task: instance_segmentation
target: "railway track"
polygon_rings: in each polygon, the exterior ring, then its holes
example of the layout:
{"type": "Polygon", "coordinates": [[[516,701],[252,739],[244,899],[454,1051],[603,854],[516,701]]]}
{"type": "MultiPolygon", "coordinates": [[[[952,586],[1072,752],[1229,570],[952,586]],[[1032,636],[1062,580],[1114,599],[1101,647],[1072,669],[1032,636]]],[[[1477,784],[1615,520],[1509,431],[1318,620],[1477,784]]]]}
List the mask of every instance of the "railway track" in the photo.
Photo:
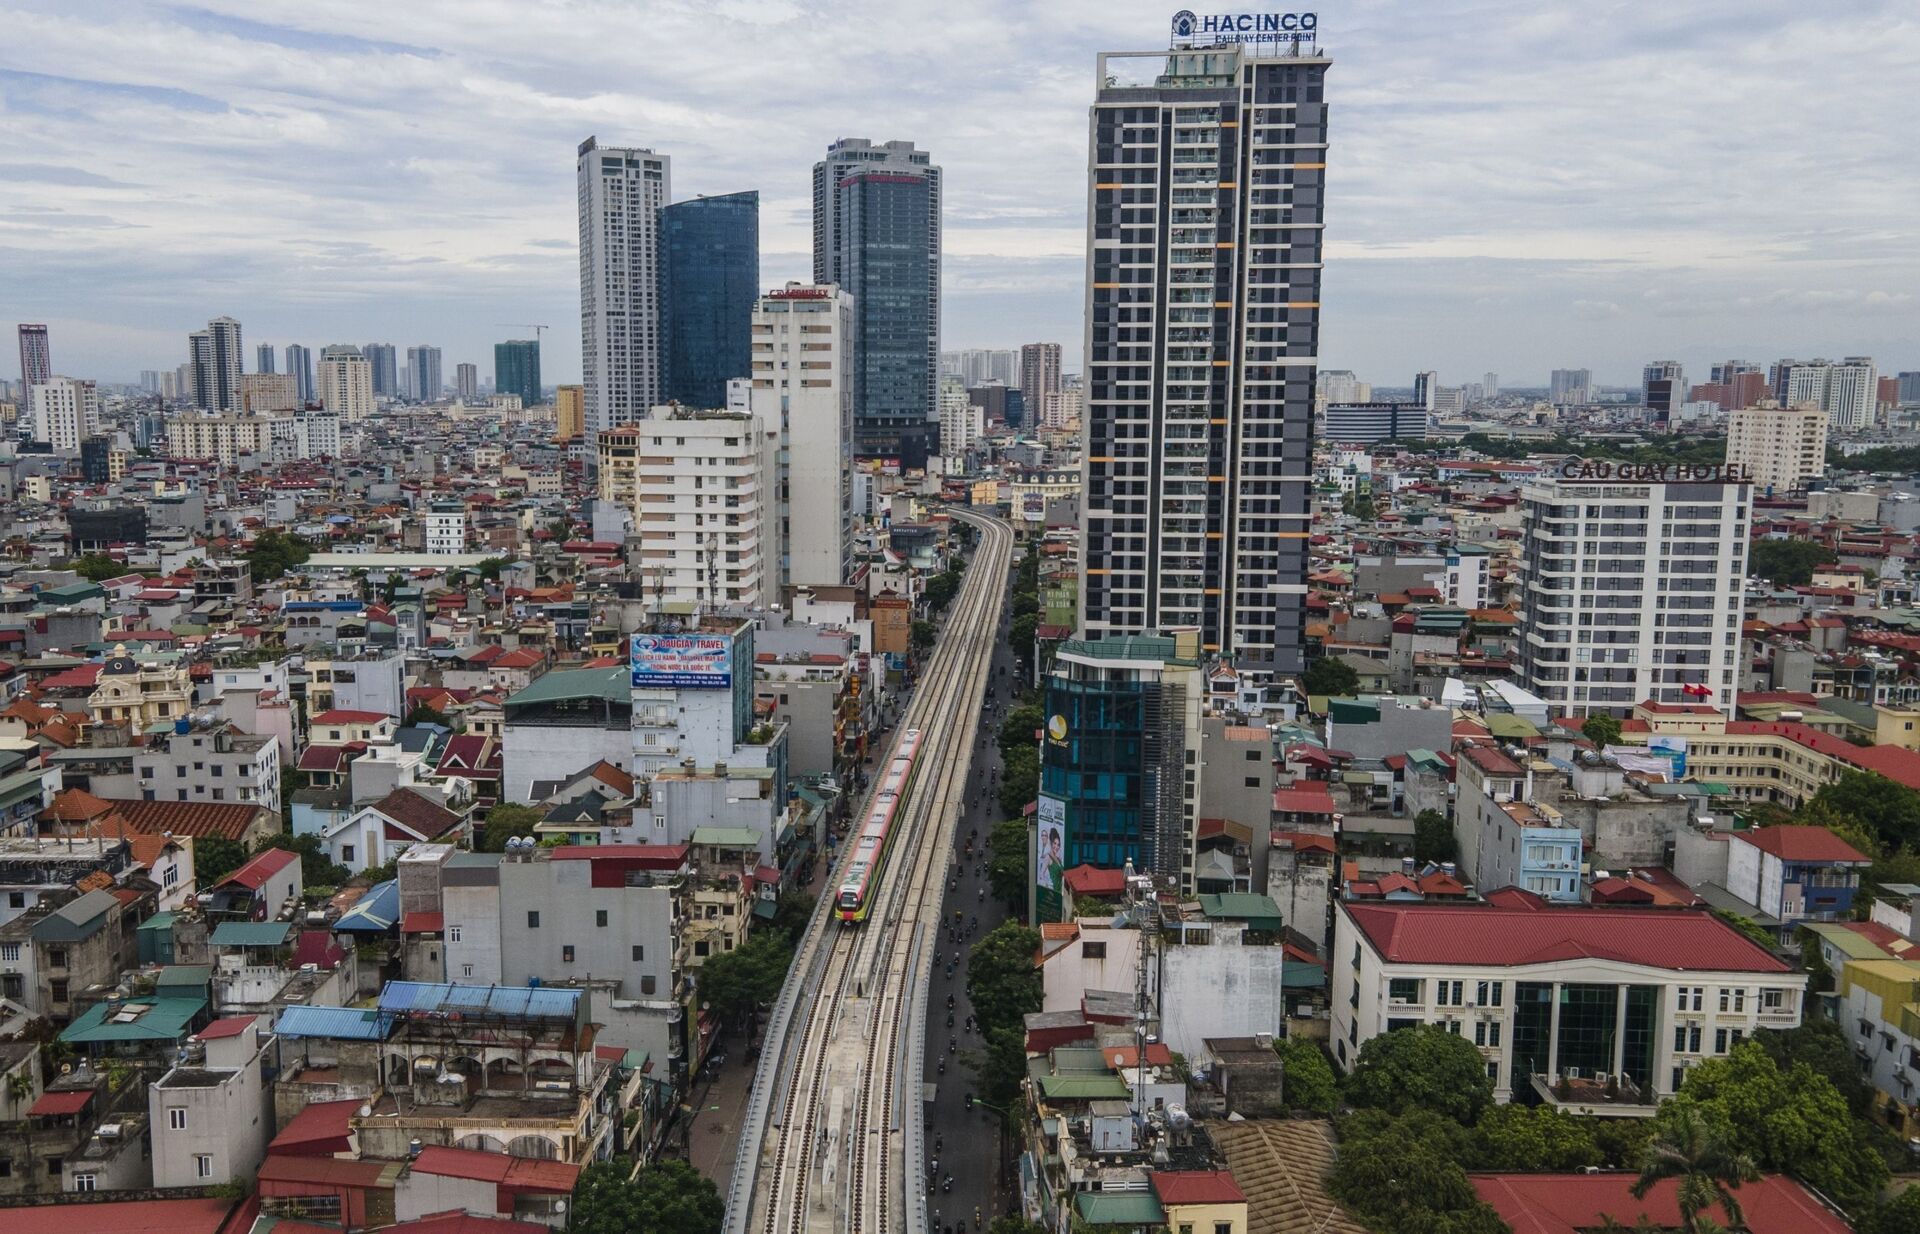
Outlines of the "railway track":
{"type": "MultiPolygon", "coordinates": [[[[925,736],[896,841],[890,841],[874,909],[865,924],[843,928],[831,913],[831,895],[822,896],[770,1021],[728,1192],[727,1234],[920,1234],[926,1227],[922,1109],[926,999],[937,954],[943,876],[951,858],[954,823],[964,800],[1010,562],[1012,529],[996,518],[955,511],[980,531],[979,543],[941,640],[897,729],[919,728],[925,736]]],[[[852,844],[838,865],[850,864],[852,844]]]]}

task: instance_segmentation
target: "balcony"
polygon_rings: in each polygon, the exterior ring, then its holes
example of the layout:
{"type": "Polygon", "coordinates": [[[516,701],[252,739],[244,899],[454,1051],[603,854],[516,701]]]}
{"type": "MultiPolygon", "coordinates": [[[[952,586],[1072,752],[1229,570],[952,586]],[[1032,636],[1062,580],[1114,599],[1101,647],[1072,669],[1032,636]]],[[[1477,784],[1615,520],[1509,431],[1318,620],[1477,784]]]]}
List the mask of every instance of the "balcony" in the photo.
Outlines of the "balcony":
{"type": "Polygon", "coordinates": [[[1571,1070],[1556,1077],[1533,1072],[1528,1078],[1534,1090],[1545,1103],[1572,1114],[1620,1117],[1649,1118],[1656,1113],[1661,1098],[1658,1092],[1650,1088],[1643,1092],[1628,1076],[1603,1074],[1595,1076],[1578,1074],[1571,1070]]]}

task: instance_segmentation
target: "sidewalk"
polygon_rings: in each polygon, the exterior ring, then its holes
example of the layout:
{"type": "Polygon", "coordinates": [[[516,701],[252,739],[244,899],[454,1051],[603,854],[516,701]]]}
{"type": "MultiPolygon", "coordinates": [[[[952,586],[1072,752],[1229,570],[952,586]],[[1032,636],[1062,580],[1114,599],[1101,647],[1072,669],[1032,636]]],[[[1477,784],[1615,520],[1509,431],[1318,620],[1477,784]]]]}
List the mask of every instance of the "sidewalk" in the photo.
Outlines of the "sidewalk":
{"type": "Polygon", "coordinates": [[[689,1103],[694,1112],[683,1125],[690,1163],[702,1174],[716,1183],[724,1193],[732,1172],[755,1068],[754,1063],[745,1058],[745,1038],[733,1033],[718,1047],[729,1059],[710,1085],[696,1083],[689,1103]]]}

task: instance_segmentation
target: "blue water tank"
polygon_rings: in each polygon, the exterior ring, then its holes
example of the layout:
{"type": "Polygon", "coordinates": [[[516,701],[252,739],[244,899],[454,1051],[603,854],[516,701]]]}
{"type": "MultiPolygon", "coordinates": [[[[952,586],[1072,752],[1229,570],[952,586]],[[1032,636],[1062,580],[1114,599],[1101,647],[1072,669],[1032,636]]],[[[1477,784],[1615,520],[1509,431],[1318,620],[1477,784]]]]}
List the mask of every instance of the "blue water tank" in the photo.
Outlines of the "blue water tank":
{"type": "Polygon", "coordinates": [[[185,735],[191,732],[191,717],[184,715],[176,719],[174,727],[174,731],[176,735],[185,735]]]}

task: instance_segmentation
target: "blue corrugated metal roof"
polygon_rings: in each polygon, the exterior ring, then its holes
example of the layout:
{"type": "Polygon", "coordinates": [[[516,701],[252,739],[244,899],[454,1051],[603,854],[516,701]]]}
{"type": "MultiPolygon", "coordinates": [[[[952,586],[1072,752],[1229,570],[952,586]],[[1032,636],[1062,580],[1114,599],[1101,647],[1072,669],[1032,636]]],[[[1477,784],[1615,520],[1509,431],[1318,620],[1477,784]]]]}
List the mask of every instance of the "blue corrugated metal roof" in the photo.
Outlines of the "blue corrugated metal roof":
{"type": "Polygon", "coordinates": [[[354,1040],[382,1040],[389,1034],[393,1022],[392,1017],[375,1010],[326,1006],[289,1006],[282,1011],[275,1025],[275,1032],[281,1036],[354,1040]]]}
{"type": "Polygon", "coordinates": [[[398,1013],[413,1011],[453,1011],[481,1014],[577,1020],[581,1005],[581,991],[572,989],[394,981],[387,984],[381,991],[378,1005],[383,1012],[398,1013]]]}
{"type": "Polygon", "coordinates": [[[388,880],[376,885],[367,892],[334,923],[334,931],[377,933],[390,932],[398,922],[400,897],[397,880],[388,880]]]}

